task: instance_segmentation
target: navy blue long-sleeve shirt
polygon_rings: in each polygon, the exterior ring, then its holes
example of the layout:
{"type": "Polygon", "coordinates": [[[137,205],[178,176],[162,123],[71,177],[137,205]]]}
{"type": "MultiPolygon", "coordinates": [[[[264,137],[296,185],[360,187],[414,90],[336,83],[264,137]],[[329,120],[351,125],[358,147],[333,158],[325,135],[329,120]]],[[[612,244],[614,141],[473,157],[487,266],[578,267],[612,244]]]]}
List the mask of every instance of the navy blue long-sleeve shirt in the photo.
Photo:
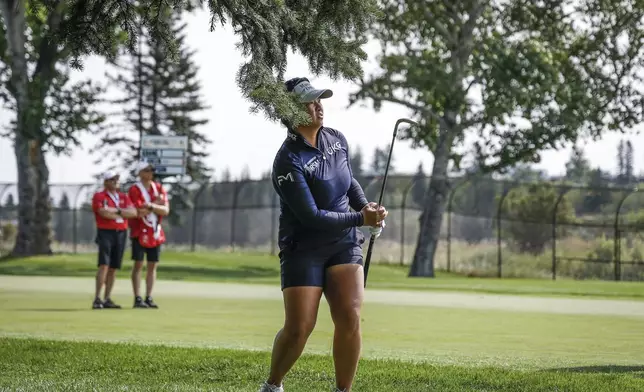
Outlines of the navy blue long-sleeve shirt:
{"type": "Polygon", "coordinates": [[[360,211],[368,202],[360,185],[353,177],[351,168],[347,141],[343,134],[331,128],[322,127],[317,134],[317,148],[311,145],[300,135],[290,132],[275,157],[272,173],[272,183],[280,198],[279,243],[280,249],[294,247],[296,243],[298,249],[314,248],[335,243],[344,239],[356,239],[356,229],[364,223],[360,211]]]}

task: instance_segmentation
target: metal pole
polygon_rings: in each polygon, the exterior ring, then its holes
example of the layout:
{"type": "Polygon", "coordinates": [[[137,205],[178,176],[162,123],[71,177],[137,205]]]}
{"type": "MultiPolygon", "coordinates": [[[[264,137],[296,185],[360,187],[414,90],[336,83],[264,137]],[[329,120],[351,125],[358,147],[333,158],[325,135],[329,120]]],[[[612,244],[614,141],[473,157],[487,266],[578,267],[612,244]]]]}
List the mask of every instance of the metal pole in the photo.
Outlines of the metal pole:
{"type": "Polygon", "coordinates": [[[557,266],[556,259],[557,261],[556,254],[556,249],[557,235],[556,231],[557,225],[557,217],[558,207],[565,194],[570,191],[570,188],[566,188],[561,191],[555,204],[553,209],[552,216],[552,279],[556,281],[556,270],[557,266]]]}
{"type": "Polygon", "coordinates": [[[404,265],[405,229],[405,219],[406,203],[409,192],[413,186],[416,182],[416,180],[412,179],[403,192],[403,196],[401,206],[401,224],[400,251],[400,266],[404,265]]]}
{"type": "Polygon", "coordinates": [[[616,281],[621,280],[621,233],[619,229],[619,218],[623,204],[628,197],[633,193],[638,191],[637,187],[632,189],[627,191],[623,198],[622,198],[618,204],[615,216],[614,227],[614,277],[616,281]]]}
{"type": "Polygon", "coordinates": [[[191,245],[191,251],[194,252],[196,247],[196,238],[197,220],[198,204],[198,200],[203,191],[208,187],[209,183],[204,183],[195,194],[193,202],[193,215],[192,222],[191,245]]]}
{"type": "Polygon", "coordinates": [[[499,201],[497,213],[497,257],[498,255],[497,275],[500,279],[502,276],[502,249],[501,251],[502,244],[501,239],[502,241],[501,228],[502,230],[501,223],[501,218],[503,202],[507,196],[514,187],[513,185],[512,187],[505,189],[499,201]]]}

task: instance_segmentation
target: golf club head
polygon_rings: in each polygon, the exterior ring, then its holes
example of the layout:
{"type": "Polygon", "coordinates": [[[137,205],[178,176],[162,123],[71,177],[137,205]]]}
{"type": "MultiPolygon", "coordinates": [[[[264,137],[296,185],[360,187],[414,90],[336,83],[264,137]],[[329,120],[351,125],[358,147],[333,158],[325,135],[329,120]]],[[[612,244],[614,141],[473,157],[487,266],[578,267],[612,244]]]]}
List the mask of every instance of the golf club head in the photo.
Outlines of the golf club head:
{"type": "Polygon", "coordinates": [[[405,123],[410,125],[411,126],[418,126],[418,123],[410,119],[404,118],[399,118],[395,124],[394,133],[394,138],[397,134],[399,125],[402,123],[405,123]]]}

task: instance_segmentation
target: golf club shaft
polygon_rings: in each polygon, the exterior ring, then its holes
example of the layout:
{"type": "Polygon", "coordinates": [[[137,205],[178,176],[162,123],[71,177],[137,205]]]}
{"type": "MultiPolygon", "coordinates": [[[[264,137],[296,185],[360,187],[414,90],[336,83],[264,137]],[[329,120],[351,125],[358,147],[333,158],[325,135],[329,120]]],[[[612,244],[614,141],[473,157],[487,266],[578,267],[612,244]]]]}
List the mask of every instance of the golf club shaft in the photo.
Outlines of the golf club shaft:
{"type": "MultiPolygon", "coordinates": [[[[386,185],[386,181],[388,176],[388,172],[392,156],[394,144],[397,137],[398,130],[398,126],[402,123],[406,123],[412,125],[417,125],[417,123],[411,120],[402,118],[396,121],[394,129],[393,136],[391,143],[384,174],[383,181],[377,205],[378,210],[382,204],[382,201],[386,185]]],[[[372,235],[371,234],[366,257],[364,268],[364,286],[366,289],[366,285],[370,263],[376,236],[372,235]]]]}

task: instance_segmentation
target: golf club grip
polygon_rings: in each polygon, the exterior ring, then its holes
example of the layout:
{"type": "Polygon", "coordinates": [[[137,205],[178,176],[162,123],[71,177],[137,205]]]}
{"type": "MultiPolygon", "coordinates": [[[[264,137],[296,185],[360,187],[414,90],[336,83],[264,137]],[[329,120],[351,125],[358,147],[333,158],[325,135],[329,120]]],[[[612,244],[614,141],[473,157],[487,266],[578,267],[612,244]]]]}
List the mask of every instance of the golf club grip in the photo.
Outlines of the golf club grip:
{"type": "Polygon", "coordinates": [[[370,262],[372,256],[373,246],[375,241],[375,237],[372,235],[369,242],[368,249],[365,261],[364,270],[364,286],[366,289],[366,286],[368,274],[370,262]]]}

